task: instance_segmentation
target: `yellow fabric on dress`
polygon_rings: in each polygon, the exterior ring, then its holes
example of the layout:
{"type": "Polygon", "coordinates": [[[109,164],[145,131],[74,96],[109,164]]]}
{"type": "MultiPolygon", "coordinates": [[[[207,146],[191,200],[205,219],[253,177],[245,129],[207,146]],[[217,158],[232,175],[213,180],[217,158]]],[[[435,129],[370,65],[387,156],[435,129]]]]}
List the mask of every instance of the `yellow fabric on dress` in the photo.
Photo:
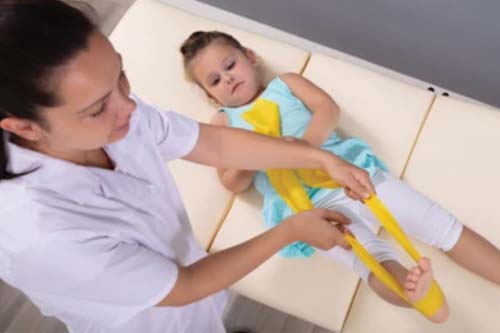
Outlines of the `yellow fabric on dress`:
{"type": "MultiPolygon", "coordinates": [[[[313,205],[302,185],[303,183],[311,187],[332,188],[337,188],[342,186],[330,178],[328,174],[321,170],[303,169],[294,170],[284,169],[272,169],[266,171],[268,177],[275,190],[295,213],[307,210],[314,209],[313,205]]],[[[409,304],[424,315],[431,318],[442,306],[444,297],[438,283],[434,281],[426,296],[416,303],[411,303],[404,293],[403,288],[395,278],[351,235],[346,234],[345,237],[355,253],[377,278],[409,304]]],[[[281,137],[280,115],[278,105],[270,100],[258,99],[254,104],[251,109],[242,115],[243,119],[253,126],[256,132],[273,137],[281,137]]],[[[372,195],[364,202],[385,228],[416,262],[420,259],[420,255],[392,215],[375,195],[372,195]]]]}

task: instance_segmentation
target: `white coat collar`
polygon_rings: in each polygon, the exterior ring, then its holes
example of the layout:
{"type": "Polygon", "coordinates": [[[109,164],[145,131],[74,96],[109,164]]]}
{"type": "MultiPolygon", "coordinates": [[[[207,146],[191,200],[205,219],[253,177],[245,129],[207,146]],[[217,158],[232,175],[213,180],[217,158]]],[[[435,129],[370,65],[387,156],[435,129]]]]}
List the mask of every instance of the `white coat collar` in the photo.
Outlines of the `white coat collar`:
{"type": "Polygon", "coordinates": [[[39,152],[24,148],[9,141],[7,136],[5,139],[6,149],[8,160],[7,171],[14,174],[19,174],[28,173],[19,178],[30,187],[49,190],[64,194],[69,192],[76,194],[82,190],[88,191],[89,187],[93,190],[98,190],[98,184],[87,168],[70,162],[48,156],[39,152]]]}

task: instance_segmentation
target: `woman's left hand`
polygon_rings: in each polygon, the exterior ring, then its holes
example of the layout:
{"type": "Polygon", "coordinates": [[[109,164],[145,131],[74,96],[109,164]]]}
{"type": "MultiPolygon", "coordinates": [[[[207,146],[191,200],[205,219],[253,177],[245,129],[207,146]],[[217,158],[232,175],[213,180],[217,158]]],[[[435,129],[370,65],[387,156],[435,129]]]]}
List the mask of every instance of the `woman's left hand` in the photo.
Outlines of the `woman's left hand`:
{"type": "MultiPolygon", "coordinates": [[[[373,186],[368,172],[346,161],[335,155],[334,156],[335,160],[334,165],[331,169],[327,167],[332,163],[328,163],[325,171],[337,182],[344,186],[344,190],[347,196],[355,200],[360,200],[367,199],[370,194],[376,192],[373,186]]],[[[289,141],[306,145],[311,145],[306,140],[293,137],[283,136],[282,139],[289,141]]]]}
{"type": "Polygon", "coordinates": [[[355,200],[363,201],[363,200],[368,198],[370,195],[375,193],[375,189],[372,183],[368,172],[348,162],[337,156],[332,154],[334,158],[324,165],[324,169],[330,176],[335,181],[344,186],[344,188],[346,195],[355,200]]]}

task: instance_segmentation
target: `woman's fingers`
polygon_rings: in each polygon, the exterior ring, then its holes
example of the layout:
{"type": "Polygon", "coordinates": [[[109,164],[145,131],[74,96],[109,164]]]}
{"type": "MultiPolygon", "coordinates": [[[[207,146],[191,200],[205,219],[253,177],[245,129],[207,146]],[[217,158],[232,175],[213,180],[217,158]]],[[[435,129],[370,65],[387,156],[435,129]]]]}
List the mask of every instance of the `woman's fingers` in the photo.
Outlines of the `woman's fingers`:
{"type": "Polygon", "coordinates": [[[322,218],[326,219],[336,230],[333,230],[335,237],[335,243],[340,246],[347,250],[351,248],[349,244],[346,240],[344,236],[347,233],[352,235],[349,229],[344,226],[351,223],[350,219],[340,212],[327,209],[322,209],[321,214],[322,218]]]}
{"type": "Polygon", "coordinates": [[[350,250],[351,248],[350,244],[347,241],[344,236],[346,232],[347,228],[346,228],[342,225],[331,225],[336,229],[335,236],[336,240],[336,244],[347,250],[350,250]]]}
{"type": "Polygon", "coordinates": [[[329,175],[336,181],[344,186],[346,195],[352,198],[352,199],[362,201],[370,196],[375,190],[370,178],[370,176],[368,172],[350,163],[335,155],[335,162],[327,167],[329,175]]]}
{"type": "Polygon", "coordinates": [[[346,249],[351,249],[344,236],[345,233],[350,233],[346,227],[351,221],[346,216],[339,212],[329,210],[320,208],[302,212],[287,218],[288,225],[292,226],[292,239],[302,241],[323,250],[328,250],[338,245],[346,249]]]}
{"type": "Polygon", "coordinates": [[[353,165],[349,165],[347,173],[345,176],[344,186],[345,186],[344,190],[346,195],[355,200],[363,201],[368,198],[371,194],[375,193],[374,187],[371,181],[369,173],[364,170],[357,167],[353,165]]]}
{"type": "Polygon", "coordinates": [[[368,186],[367,188],[356,176],[356,172],[359,170],[353,170],[349,178],[350,178],[349,184],[347,184],[347,186],[354,196],[359,200],[367,199],[370,195],[371,192],[368,186]]]}
{"type": "Polygon", "coordinates": [[[372,182],[370,176],[368,172],[364,170],[357,170],[357,172],[355,172],[354,176],[363,187],[368,191],[368,195],[377,193],[376,192],[372,182]]]}
{"type": "Polygon", "coordinates": [[[352,199],[357,201],[361,201],[363,200],[361,196],[360,196],[349,187],[347,186],[343,188],[346,195],[352,199]]]}
{"type": "Polygon", "coordinates": [[[343,214],[337,211],[335,211],[327,209],[323,209],[321,212],[321,216],[330,222],[336,222],[342,224],[350,224],[351,220],[343,214]]]}

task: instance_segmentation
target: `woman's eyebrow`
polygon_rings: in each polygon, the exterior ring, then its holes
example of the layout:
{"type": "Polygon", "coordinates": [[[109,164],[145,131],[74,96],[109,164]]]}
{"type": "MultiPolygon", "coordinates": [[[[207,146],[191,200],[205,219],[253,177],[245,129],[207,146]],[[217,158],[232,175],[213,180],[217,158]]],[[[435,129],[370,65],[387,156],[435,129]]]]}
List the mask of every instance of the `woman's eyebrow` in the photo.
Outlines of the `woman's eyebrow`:
{"type": "MultiPolygon", "coordinates": [[[[107,99],[112,92],[112,90],[105,95],[94,102],[90,105],[84,108],[77,112],[79,114],[84,112],[103,101],[103,100],[107,99]]],[[[123,72],[123,60],[121,54],[117,53],[120,63],[120,68],[119,75],[120,77],[122,70],[123,72]]]]}

